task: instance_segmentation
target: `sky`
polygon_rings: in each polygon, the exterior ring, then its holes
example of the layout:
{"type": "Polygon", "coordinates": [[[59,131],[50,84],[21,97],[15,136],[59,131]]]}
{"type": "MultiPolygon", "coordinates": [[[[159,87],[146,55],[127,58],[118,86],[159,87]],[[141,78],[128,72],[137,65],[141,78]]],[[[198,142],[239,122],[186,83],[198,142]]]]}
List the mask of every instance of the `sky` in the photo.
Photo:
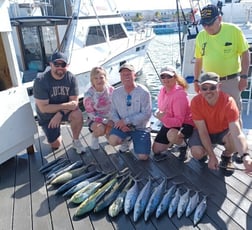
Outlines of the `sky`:
{"type": "MultiPolygon", "coordinates": [[[[114,1],[119,9],[120,10],[137,10],[156,9],[176,9],[176,0],[114,0],[114,1]]],[[[183,9],[184,8],[190,8],[190,1],[188,0],[180,0],[183,9]]]]}

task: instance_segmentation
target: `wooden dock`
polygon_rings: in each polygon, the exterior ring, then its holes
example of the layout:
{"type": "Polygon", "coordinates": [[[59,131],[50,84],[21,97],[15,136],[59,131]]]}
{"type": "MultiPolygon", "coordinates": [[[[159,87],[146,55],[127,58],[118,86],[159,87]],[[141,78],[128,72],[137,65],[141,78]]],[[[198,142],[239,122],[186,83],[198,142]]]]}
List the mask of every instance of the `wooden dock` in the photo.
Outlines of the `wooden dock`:
{"type": "MultiPolygon", "coordinates": [[[[233,229],[237,230],[242,229],[251,229],[252,223],[252,177],[250,177],[240,170],[236,170],[232,176],[225,177],[221,171],[210,171],[207,167],[192,159],[184,163],[178,161],[175,155],[171,153],[165,161],[156,162],[151,159],[145,162],[138,161],[132,153],[119,153],[117,148],[112,147],[106,142],[105,138],[100,138],[100,150],[96,151],[91,150],[88,145],[90,142],[91,135],[85,126],[82,130],[81,140],[87,147],[87,153],[78,156],[73,149],[71,144],[72,140],[70,128],[67,124],[62,126],[63,144],[62,148],[54,152],[51,149],[47,144],[45,136],[40,127],[38,127],[38,132],[35,137],[35,154],[27,154],[26,149],[15,157],[0,165],[0,188],[1,206],[0,217],[1,221],[0,230],[25,230],[30,229],[35,230],[46,229],[59,230],[100,229],[104,230],[117,229],[123,230],[140,229],[196,229],[233,229]],[[64,157],[69,159],[73,162],[82,159],[86,165],[91,162],[97,163],[100,169],[106,172],[113,170],[120,170],[127,167],[131,170],[133,175],[138,175],[141,171],[142,182],[142,186],[147,180],[149,176],[155,178],[154,185],[158,185],[165,176],[169,177],[174,176],[168,184],[168,188],[172,182],[183,182],[183,186],[189,187],[193,190],[201,190],[201,199],[203,193],[208,195],[208,205],[206,213],[203,218],[197,226],[193,227],[193,214],[189,218],[183,215],[179,220],[175,214],[172,218],[168,217],[167,213],[158,219],[154,215],[145,223],[143,216],[134,224],[132,212],[128,215],[121,213],[117,218],[110,218],[106,210],[96,214],[92,213],[79,219],[72,218],[77,207],[66,200],[60,195],[55,195],[55,187],[46,184],[45,176],[37,170],[44,164],[53,160],[59,157],[64,157]]],[[[217,148],[216,153],[220,156],[222,150],[217,148]]],[[[242,168],[242,164],[236,166],[242,168]]]]}

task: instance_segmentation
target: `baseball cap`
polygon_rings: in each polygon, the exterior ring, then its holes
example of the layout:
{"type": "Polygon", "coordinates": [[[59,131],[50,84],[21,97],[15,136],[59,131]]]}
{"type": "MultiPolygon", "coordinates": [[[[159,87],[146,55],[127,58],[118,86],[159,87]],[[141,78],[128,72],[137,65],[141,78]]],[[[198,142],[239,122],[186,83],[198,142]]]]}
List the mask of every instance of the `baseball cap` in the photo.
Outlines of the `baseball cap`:
{"type": "Polygon", "coordinates": [[[67,63],[67,57],[64,53],[60,52],[57,52],[53,53],[53,54],[51,58],[52,63],[53,62],[58,60],[65,61],[63,62],[67,63]]]}
{"type": "Polygon", "coordinates": [[[201,11],[201,17],[200,24],[205,25],[211,25],[220,14],[219,10],[218,10],[217,6],[213,5],[208,5],[204,7],[203,8],[201,11]]]}
{"type": "Polygon", "coordinates": [[[219,75],[213,72],[209,72],[201,74],[199,84],[200,82],[200,85],[206,84],[207,83],[215,85],[218,84],[219,80],[219,75]]]}
{"type": "Polygon", "coordinates": [[[135,73],[135,69],[133,65],[128,63],[124,63],[124,64],[120,66],[119,71],[120,73],[122,70],[123,69],[127,69],[131,71],[134,71],[135,73]]]}
{"type": "Polygon", "coordinates": [[[167,74],[171,76],[174,76],[176,72],[176,69],[174,67],[170,66],[166,66],[166,67],[161,68],[160,75],[165,74],[167,74]]]}

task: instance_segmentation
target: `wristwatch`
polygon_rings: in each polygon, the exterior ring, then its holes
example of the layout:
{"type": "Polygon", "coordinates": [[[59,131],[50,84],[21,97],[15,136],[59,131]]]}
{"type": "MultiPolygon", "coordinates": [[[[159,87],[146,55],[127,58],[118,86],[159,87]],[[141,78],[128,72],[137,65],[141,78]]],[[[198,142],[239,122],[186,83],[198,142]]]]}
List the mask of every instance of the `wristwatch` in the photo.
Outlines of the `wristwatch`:
{"type": "Polygon", "coordinates": [[[243,159],[247,156],[250,156],[250,154],[248,153],[243,153],[241,157],[240,158],[243,163],[243,159]]]}
{"type": "Polygon", "coordinates": [[[245,74],[241,74],[240,77],[240,78],[245,79],[249,78],[247,77],[249,76],[245,74]]]}
{"type": "Polygon", "coordinates": [[[198,83],[200,81],[196,79],[195,78],[193,82],[196,83],[198,83]]]}

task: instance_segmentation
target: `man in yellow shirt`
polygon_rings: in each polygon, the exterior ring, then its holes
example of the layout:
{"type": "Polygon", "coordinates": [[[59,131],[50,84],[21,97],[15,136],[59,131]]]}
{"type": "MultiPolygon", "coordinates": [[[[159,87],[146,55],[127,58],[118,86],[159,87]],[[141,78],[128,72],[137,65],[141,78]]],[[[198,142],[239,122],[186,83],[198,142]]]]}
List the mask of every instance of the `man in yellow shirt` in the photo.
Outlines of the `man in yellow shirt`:
{"type": "Polygon", "coordinates": [[[241,113],[242,108],[241,99],[241,92],[247,88],[248,83],[247,81],[250,62],[249,46],[242,31],[236,25],[222,22],[222,17],[218,9],[215,5],[206,5],[201,12],[201,23],[204,29],[205,30],[200,31],[196,38],[195,55],[196,60],[194,68],[194,87],[196,92],[199,92],[199,85],[198,83],[199,77],[202,71],[207,72],[216,72],[220,77],[222,91],[226,92],[234,98],[241,113]]]}

